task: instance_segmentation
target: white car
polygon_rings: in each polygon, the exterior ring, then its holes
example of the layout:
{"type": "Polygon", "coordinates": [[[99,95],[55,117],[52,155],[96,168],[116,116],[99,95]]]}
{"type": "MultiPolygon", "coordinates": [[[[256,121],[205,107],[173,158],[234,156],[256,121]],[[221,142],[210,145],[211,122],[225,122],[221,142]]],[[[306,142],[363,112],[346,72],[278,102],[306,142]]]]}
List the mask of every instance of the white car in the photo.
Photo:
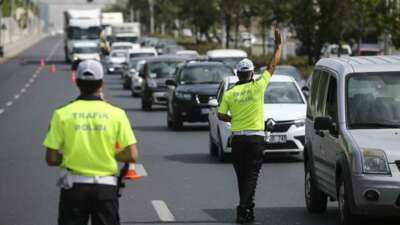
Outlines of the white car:
{"type": "Polygon", "coordinates": [[[143,72],[143,71],[146,60],[141,60],[137,62],[135,71],[131,76],[131,92],[132,96],[137,97],[141,95],[143,91],[143,78],[139,75],[144,73],[143,72]]]}
{"type": "Polygon", "coordinates": [[[214,49],[216,50],[211,50],[207,52],[207,59],[211,61],[219,61],[224,63],[232,67],[233,68],[243,59],[248,57],[247,53],[245,51],[237,49],[214,49]]]}
{"type": "MultiPolygon", "coordinates": [[[[324,45],[321,51],[321,57],[324,58],[338,57],[339,47],[339,45],[335,44],[327,44],[325,45],[324,45]]],[[[341,46],[341,50],[340,55],[342,57],[347,56],[351,56],[352,52],[352,51],[349,45],[348,44],[344,44],[341,46]]]]}
{"type": "Polygon", "coordinates": [[[199,53],[195,50],[180,50],[178,51],[174,54],[181,55],[186,55],[196,57],[200,56],[199,55],[199,53]]]}
{"type": "Polygon", "coordinates": [[[99,61],[100,59],[100,50],[96,42],[86,41],[79,41],[81,42],[76,42],[73,44],[72,53],[72,57],[71,61],[84,60],[94,59],[99,61]]]}
{"type": "Polygon", "coordinates": [[[138,49],[140,48],[140,44],[136,43],[126,42],[115,42],[111,45],[111,49],[114,50],[128,50],[126,51],[138,49]]]}
{"type": "Polygon", "coordinates": [[[126,59],[126,50],[113,50],[107,58],[106,67],[107,65],[107,72],[110,73],[121,73],[123,70],[123,64],[127,62],[126,59]]]}
{"type": "Polygon", "coordinates": [[[147,57],[157,56],[158,54],[156,49],[152,47],[145,47],[143,48],[136,49],[132,50],[129,50],[127,53],[127,61],[128,61],[134,58],[147,57]]]}
{"type": "MultiPolygon", "coordinates": [[[[306,101],[299,87],[294,79],[290,77],[281,75],[273,75],[265,94],[265,147],[264,154],[275,153],[287,153],[300,154],[304,150],[305,129],[306,107],[306,101]]],[[[218,120],[218,104],[222,99],[223,94],[237,82],[239,78],[235,77],[228,77],[222,82],[218,91],[217,99],[210,100],[209,104],[212,106],[209,116],[210,135],[209,142],[211,156],[218,156],[221,161],[225,160],[227,154],[231,152],[231,124],[218,120]]]]}

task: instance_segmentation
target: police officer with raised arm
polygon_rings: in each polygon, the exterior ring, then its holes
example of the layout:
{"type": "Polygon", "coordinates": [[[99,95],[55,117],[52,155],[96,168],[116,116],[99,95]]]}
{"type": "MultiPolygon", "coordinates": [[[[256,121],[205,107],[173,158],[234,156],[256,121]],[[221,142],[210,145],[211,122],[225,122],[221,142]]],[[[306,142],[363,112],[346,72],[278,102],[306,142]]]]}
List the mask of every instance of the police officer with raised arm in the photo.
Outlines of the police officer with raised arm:
{"type": "Polygon", "coordinates": [[[271,61],[266,70],[262,74],[260,79],[256,80],[253,79],[254,71],[254,64],[248,59],[244,59],[237,64],[236,68],[239,82],[224,94],[218,110],[218,116],[220,120],[227,122],[231,122],[232,137],[232,153],[233,163],[238,182],[240,202],[237,208],[237,215],[236,222],[240,224],[250,223],[254,222],[254,197],[260,170],[263,162],[264,138],[265,134],[264,109],[264,94],[276,66],[280,61],[282,46],[282,39],[279,30],[275,29],[275,50],[271,61]]]}
{"type": "Polygon", "coordinates": [[[104,101],[101,96],[101,90],[103,83],[103,67],[98,61],[88,60],[80,63],[77,70],[77,78],[76,83],[80,91],[80,95],[77,99],[66,105],[57,109],[53,115],[48,133],[44,141],[44,145],[47,149],[46,154],[46,161],[49,166],[59,166],[62,170],[58,184],[61,189],[59,206],[58,225],[88,225],[89,217],[92,225],[120,225],[118,207],[117,184],[118,162],[136,162],[138,155],[136,140],[126,113],[122,110],[104,101]],[[121,150],[116,151],[116,145],[119,145],[121,150]]]}

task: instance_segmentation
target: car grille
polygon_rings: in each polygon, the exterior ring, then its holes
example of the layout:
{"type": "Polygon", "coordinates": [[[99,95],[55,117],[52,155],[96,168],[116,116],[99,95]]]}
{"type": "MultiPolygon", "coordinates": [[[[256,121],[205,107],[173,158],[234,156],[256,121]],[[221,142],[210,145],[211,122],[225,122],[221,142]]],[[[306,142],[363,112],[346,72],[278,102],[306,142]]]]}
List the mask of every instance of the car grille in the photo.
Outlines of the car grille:
{"type": "Polygon", "coordinates": [[[290,149],[296,149],[298,148],[296,144],[292,141],[288,141],[285,143],[267,143],[265,144],[265,148],[269,150],[273,150],[290,149]]]}
{"type": "Polygon", "coordinates": [[[196,99],[198,100],[198,103],[203,104],[208,104],[209,100],[214,99],[215,97],[215,95],[196,95],[196,99]]]}
{"type": "Polygon", "coordinates": [[[265,123],[265,131],[273,132],[273,133],[277,132],[279,133],[283,132],[287,132],[289,129],[294,123],[294,121],[279,121],[275,122],[275,123],[272,129],[271,130],[267,124],[268,123],[268,119],[265,123]]]}

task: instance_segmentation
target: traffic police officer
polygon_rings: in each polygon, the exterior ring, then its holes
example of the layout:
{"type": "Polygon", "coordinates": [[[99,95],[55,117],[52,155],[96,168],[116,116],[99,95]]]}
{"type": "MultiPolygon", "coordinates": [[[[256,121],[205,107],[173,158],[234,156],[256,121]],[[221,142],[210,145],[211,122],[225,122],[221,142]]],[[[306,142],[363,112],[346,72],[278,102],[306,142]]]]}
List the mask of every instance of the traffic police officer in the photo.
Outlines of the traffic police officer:
{"type": "Polygon", "coordinates": [[[279,31],[275,28],[275,50],[271,62],[258,80],[253,80],[254,70],[254,64],[248,59],[244,59],[236,66],[239,82],[224,94],[222,101],[219,107],[219,119],[226,122],[231,122],[232,137],[232,155],[234,168],[237,176],[240,201],[237,211],[237,217],[236,222],[240,224],[246,223],[250,223],[254,221],[254,196],[260,169],[263,162],[264,138],[265,133],[264,128],[264,94],[276,65],[279,64],[282,47],[282,39],[279,31]]]}
{"type": "Polygon", "coordinates": [[[81,94],[76,100],[56,110],[53,115],[47,136],[44,141],[44,145],[47,149],[46,154],[46,161],[49,166],[61,166],[62,172],[58,184],[61,188],[58,221],[58,225],[82,225],[88,223],[89,217],[93,225],[119,225],[117,186],[118,161],[123,162],[136,162],[138,155],[135,137],[126,114],[123,110],[104,101],[101,97],[101,90],[104,75],[102,66],[98,61],[88,60],[80,63],[77,70],[77,78],[76,82],[81,94]],[[121,150],[116,151],[116,145],[119,145],[121,150]]]}

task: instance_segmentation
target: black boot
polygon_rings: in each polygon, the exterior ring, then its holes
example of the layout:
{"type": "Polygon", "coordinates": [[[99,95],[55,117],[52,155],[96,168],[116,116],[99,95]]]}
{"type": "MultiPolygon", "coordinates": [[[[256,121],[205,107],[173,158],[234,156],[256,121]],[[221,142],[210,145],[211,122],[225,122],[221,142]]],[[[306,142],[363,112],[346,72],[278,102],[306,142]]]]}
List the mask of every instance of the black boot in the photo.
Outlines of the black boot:
{"type": "Polygon", "coordinates": [[[237,209],[237,214],[236,223],[239,224],[248,224],[254,222],[254,207],[250,208],[245,208],[238,206],[237,209]]]}

